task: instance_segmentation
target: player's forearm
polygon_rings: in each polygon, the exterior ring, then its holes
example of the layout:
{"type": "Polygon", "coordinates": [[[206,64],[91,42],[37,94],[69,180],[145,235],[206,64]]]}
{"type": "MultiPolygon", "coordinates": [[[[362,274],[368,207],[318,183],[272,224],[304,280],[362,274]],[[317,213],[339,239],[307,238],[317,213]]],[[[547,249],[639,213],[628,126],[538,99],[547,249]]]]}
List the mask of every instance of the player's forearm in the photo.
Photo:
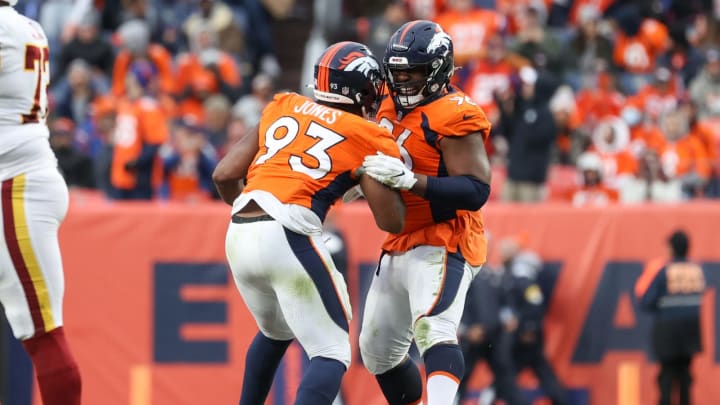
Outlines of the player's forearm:
{"type": "Polygon", "coordinates": [[[439,203],[460,210],[469,210],[474,211],[479,209],[484,205],[488,198],[490,193],[490,186],[476,177],[469,175],[438,177],[415,174],[417,181],[410,191],[415,194],[429,201],[439,203]]]}

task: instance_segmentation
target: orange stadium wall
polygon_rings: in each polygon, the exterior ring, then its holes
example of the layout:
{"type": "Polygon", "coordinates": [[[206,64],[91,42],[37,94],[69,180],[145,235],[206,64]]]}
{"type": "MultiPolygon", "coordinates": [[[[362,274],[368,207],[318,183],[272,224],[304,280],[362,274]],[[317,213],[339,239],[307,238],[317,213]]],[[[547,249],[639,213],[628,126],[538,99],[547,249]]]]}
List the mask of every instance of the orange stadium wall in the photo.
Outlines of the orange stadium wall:
{"type": "MultiPolygon", "coordinates": [[[[60,233],[66,272],[65,320],[67,332],[83,374],[84,404],[125,405],[237,404],[243,373],[244,353],[257,329],[241,301],[225,265],[224,240],[229,210],[224,205],[116,204],[76,197],[60,233]]],[[[692,239],[692,256],[707,266],[711,286],[720,284],[720,204],[696,203],[691,205],[614,207],[599,209],[572,209],[564,205],[491,205],[485,209],[485,223],[496,237],[524,232],[529,235],[528,245],[552,265],[551,298],[548,317],[546,351],[562,381],[570,388],[573,404],[648,404],[656,402],[655,383],[657,368],[647,357],[649,317],[637,310],[630,291],[646,260],[665,254],[665,236],[678,227],[686,228],[692,239]]],[[[363,295],[371,276],[382,237],[364,203],[341,206],[330,216],[347,240],[349,261],[348,283],[353,301],[354,319],[351,332],[356,343],[363,295]]],[[[714,286],[706,295],[703,310],[704,351],[694,363],[696,405],[716,404],[720,395],[720,355],[716,352],[718,303],[714,286]]],[[[347,405],[379,405],[384,403],[374,381],[362,367],[355,344],[354,364],[344,380],[343,393],[347,405]]],[[[268,403],[274,405],[291,404],[306,361],[301,351],[293,345],[280,369],[268,403]]],[[[472,376],[472,386],[477,390],[488,382],[488,374],[481,369],[472,376]]],[[[522,383],[529,393],[535,392],[533,379],[523,374],[522,383]]],[[[18,381],[21,367],[10,365],[10,381],[18,381]]],[[[13,399],[4,405],[30,405],[13,399]]],[[[40,404],[35,386],[32,404],[40,404]]]]}

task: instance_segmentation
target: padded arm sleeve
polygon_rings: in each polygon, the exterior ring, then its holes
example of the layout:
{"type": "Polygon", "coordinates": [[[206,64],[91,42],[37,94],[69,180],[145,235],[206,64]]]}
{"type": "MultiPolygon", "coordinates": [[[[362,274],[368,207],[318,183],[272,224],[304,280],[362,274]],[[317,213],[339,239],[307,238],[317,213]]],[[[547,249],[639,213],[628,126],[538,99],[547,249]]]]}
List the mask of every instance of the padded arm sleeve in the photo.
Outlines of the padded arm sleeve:
{"type": "Polygon", "coordinates": [[[430,201],[442,204],[454,209],[475,211],[481,208],[486,202],[490,193],[490,186],[472,175],[462,175],[458,176],[438,177],[427,176],[427,189],[425,194],[425,198],[430,201]]]}

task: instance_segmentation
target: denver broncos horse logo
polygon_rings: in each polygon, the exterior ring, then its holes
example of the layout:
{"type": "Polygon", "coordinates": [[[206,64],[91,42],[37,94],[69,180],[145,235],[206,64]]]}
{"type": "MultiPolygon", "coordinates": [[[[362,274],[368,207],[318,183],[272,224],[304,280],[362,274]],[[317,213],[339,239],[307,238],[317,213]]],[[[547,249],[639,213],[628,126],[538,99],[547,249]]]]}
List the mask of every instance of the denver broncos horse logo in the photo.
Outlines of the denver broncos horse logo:
{"type": "Polygon", "coordinates": [[[428,45],[426,51],[430,54],[434,53],[438,49],[445,46],[445,53],[447,53],[450,49],[451,44],[451,40],[450,36],[446,33],[441,30],[440,31],[436,31],[428,45]]]}
{"type": "Polygon", "coordinates": [[[339,69],[345,71],[359,71],[367,77],[372,70],[379,70],[379,66],[376,60],[372,57],[360,52],[354,51],[343,57],[340,61],[339,69]]]}

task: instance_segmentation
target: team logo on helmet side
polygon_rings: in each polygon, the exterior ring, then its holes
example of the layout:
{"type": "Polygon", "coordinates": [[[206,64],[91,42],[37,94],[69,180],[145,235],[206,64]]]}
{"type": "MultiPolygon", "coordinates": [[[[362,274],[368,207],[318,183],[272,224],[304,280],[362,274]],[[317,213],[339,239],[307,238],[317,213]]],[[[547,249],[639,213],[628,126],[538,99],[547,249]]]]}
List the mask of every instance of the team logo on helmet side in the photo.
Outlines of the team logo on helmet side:
{"type": "Polygon", "coordinates": [[[341,59],[338,68],[344,71],[358,71],[366,76],[373,70],[379,71],[379,65],[375,59],[371,56],[360,52],[355,51],[350,53],[341,59]]]}
{"type": "Polygon", "coordinates": [[[426,49],[427,53],[431,54],[442,47],[446,48],[443,54],[447,54],[449,52],[451,45],[451,40],[450,36],[446,33],[441,30],[435,33],[429,43],[426,49]]]}

